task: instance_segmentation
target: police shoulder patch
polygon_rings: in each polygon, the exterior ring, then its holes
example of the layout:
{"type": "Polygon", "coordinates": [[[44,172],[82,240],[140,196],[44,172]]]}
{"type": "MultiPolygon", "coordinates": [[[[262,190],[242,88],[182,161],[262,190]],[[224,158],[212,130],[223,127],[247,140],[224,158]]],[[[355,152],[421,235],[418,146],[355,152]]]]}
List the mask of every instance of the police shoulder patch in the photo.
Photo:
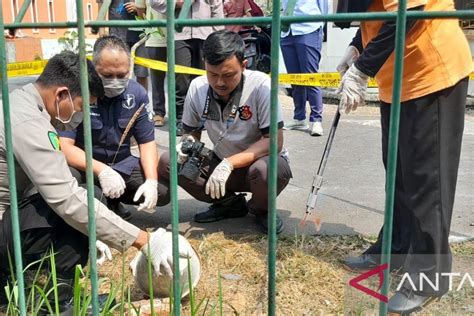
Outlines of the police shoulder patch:
{"type": "Polygon", "coordinates": [[[61,150],[59,141],[59,137],[58,137],[57,133],[50,131],[48,131],[48,137],[52,146],[54,150],[59,151],[61,150]]]}

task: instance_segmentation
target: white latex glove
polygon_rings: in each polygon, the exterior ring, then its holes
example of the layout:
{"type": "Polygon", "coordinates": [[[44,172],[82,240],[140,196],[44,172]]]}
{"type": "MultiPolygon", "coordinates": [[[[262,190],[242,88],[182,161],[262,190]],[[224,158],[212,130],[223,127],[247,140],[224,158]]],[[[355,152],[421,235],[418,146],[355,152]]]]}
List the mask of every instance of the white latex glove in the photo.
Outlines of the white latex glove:
{"type": "Polygon", "coordinates": [[[133,277],[137,276],[136,275],[136,272],[137,266],[140,260],[142,260],[143,254],[141,251],[138,251],[138,252],[130,263],[129,266],[131,272],[133,277]]]}
{"type": "Polygon", "coordinates": [[[107,166],[98,176],[99,182],[104,195],[110,198],[119,198],[124,192],[126,186],[124,181],[120,174],[111,168],[112,167],[107,166]]]}
{"type": "Polygon", "coordinates": [[[99,240],[97,240],[96,243],[97,253],[98,251],[99,255],[97,259],[97,265],[102,265],[106,260],[111,261],[112,261],[112,254],[110,248],[104,243],[99,240]]]}
{"type": "Polygon", "coordinates": [[[360,54],[357,48],[353,46],[348,46],[342,58],[336,68],[342,78],[346,72],[358,58],[359,58],[360,54]]]}
{"type": "MultiPolygon", "coordinates": [[[[156,276],[161,276],[160,268],[162,268],[165,275],[171,278],[173,275],[172,268],[173,264],[172,243],[172,234],[166,234],[166,229],[160,228],[151,234],[150,235],[149,244],[142,247],[130,264],[130,268],[134,276],[136,272],[136,267],[139,261],[145,259],[149,247],[150,251],[149,257],[151,261],[156,276]]],[[[179,252],[179,256],[182,258],[188,258],[191,250],[187,248],[180,247],[179,252]]]]}
{"type": "Polygon", "coordinates": [[[177,156],[177,160],[178,164],[183,164],[188,159],[188,155],[183,153],[181,149],[184,142],[194,142],[196,141],[194,137],[190,135],[184,135],[176,146],[177,156]]]}
{"type": "Polygon", "coordinates": [[[216,167],[206,183],[205,192],[208,196],[210,194],[211,198],[215,199],[219,199],[225,195],[225,186],[228,179],[230,175],[233,170],[233,166],[228,160],[224,158],[217,167],[216,167]]]}
{"type": "Polygon", "coordinates": [[[144,202],[141,203],[138,208],[138,211],[145,211],[150,213],[154,212],[158,199],[158,191],[157,193],[158,181],[155,179],[147,179],[138,189],[134,197],[133,202],[137,202],[143,194],[144,198],[144,202]]]}
{"type": "Polygon", "coordinates": [[[339,105],[339,110],[341,113],[344,108],[346,113],[346,114],[357,109],[357,107],[363,105],[364,103],[368,80],[369,80],[369,76],[357,69],[355,65],[352,65],[343,77],[340,86],[336,92],[337,94],[341,93],[341,99],[339,105]]]}

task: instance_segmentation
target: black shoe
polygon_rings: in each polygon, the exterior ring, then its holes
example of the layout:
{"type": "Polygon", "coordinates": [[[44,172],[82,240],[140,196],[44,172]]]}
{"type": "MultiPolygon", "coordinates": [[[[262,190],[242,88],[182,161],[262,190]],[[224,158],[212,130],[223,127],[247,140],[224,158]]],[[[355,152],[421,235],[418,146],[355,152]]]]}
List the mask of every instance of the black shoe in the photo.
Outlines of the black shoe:
{"type": "MultiPolygon", "coordinates": [[[[356,257],[348,257],[344,259],[343,267],[347,270],[354,272],[366,272],[380,265],[381,256],[376,254],[369,254],[365,253],[361,255],[356,257]]],[[[390,272],[394,273],[399,274],[403,272],[403,262],[401,265],[399,261],[396,261],[396,255],[393,255],[391,261],[390,272]]]]}
{"type": "Polygon", "coordinates": [[[416,295],[410,290],[403,287],[402,286],[401,290],[396,292],[396,294],[389,299],[387,307],[389,313],[395,313],[403,315],[408,315],[411,313],[416,312],[421,310],[429,304],[436,300],[440,300],[440,297],[424,296],[416,295]]]}
{"type": "MultiPolygon", "coordinates": [[[[268,213],[264,214],[261,214],[255,215],[255,220],[257,224],[263,233],[268,234],[268,213]]],[[[279,234],[282,232],[283,228],[283,223],[280,217],[277,214],[276,219],[276,233],[279,234]]]]}
{"type": "Polygon", "coordinates": [[[124,203],[119,203],[115,205],[117,206],[109,206],[109,207],[112,211],[123,219],[125,220],[129,220],[132,216],[132,213],[122,204],[124,203]]]}
{"type": "Polygon", "coordinates": [[[240,194],[238,195],[232,195],[218,202],[211,204],[207,211],[195,214],[194,221],[200,223],[208,223],[218,221],[229,218],[234,218],[243,217],[247,215],[249,210],[247,204],[247,202],[245,198],[245,194],[240,194]]]}
{"type": "Polygon", "coordinates": [[[343,267],[348,270],[354,272],[364,272],[372,269],[376,267],[380,264],[379,256],[374,255],[370,254],[362,254],[362,255],[355,257],[349,257],[344,260],[343,267]]]}
{"type": "Polygon", "coordinates": [[[184,133],[183,128],[183,124],[180,120],[178,123],[177,121],[176,130],[176,136],[182,136],[184,133]]]}

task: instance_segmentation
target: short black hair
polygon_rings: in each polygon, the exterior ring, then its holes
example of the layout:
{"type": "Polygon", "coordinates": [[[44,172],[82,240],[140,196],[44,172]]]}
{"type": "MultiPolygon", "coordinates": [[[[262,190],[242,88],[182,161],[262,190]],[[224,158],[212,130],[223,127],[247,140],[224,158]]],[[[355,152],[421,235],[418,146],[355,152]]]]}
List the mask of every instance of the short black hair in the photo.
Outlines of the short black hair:
{"type": "MultiPolygon", "coordinates": [[[[80,60],[79,55],[70,51],[64,51],[55,55],[49,60],[44,69],[36,81],[39,84],[44,87],[64,86],[68,88],[72,98],[79,96],[81,96],[81,87],[80,83],[81,79],[80,72],[80,60]]],[[[87,67],[90,95],[99,98],[104,95],[104,90],[101,78],[98,75],[91,61],[87,60],[87,67]]]]}
{"type": "Polygon", "coordinates": [[[99,61],[101,54],[104,49],[115,49],[125,51],[130,58],[130,50],[127,44],[120,37],[113,35],[105,35],[96,40],[93,49],[93,62],[95,65],[99,61]]]}
{"type": "Polygon", "coordinates": [[[244,59],[244,53],[245,47],[243,39],[236,33],[231,31],[225,30],[220,30],[210,34],[204,42],[203,47],[203,52],[204,58],[207,63],[211,65],[219,65],[227,59],[235,55],[239,62],[242,63],[244,59]]]}

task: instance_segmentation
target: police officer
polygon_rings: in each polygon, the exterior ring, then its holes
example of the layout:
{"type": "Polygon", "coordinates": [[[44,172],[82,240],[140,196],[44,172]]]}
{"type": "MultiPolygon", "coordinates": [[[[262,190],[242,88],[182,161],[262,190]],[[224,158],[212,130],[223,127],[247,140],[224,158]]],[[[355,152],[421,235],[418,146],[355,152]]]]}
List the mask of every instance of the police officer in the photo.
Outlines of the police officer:
{"type": "MultiPolygon", "coordinates": [[[[246,216],[249,211],[255,215],[256,222],[265,234],[268,229],[268,219],[267,168],[269,160],[270,94],[270,81],[268,75],[255,71],[245,70],[247,62],[244,58],[244,42],[238,34],[225,30],[212,33],[204,42],[203,51],[207,75],[196,78],[190,85],[183,114],[183,127],[186,133],[177,147],[180,163],[188,163],[187,156],[182,147],[183,143],[196,142],[200,140],[202,127],[205,127],[214,146],[212,158],[204,160],[200,175],[194,182],[181,175],[178,180],[180,186],[197,199],[212,204],[206,212],[196,214],[194,220],[198,222],[211,222],[233,217],[246,216]],[[252,197],[248,203],[243,195],[235,195],[235,192],[252,192],[252,197]]],[[[278,158],[278,176],[277,191],[278,195],[286,186],[292,175],[286,156],[286,151],[283,147],[282,118],[279,112],[278,135],[278,142],[280,154],[278,158]]],[[[169,154],[165,153],[160,157],[159,176],[164,185],[169,186],[169,154]]],[[[281,232],[283,225],[281,219],[277,216],[277,231],[281,232]]],[[[169,202],[169,194],[160,198],[169,202]]]]}
{"type": "MultiPolygon", "coordinates": [[[[139,204],[138,210],[153,211],[158,202],[158,188],[157,175],[158,157],[154,134],[153,111],[146,92],[143,87],[133,80],[129,80],[130,54],[126,45],[120,38],[112,35],[99,38],[94,45],[93,61],[104,86],[105,96],[98,98],[97,103],[91,106],[91,120],[93,151],[93,171],[106,198],[108,207],[127,220],[132,215],[120,202],[128,204],[139,204]],[[140,159],[131,154],[131,136],[136,139],[140,153],[140,159]]],[[[70,166],[74,169],[73,173],[80,183],[85,181],[84,173],[86,166],[84,155],[83,125],[81,123],[76,130],[59,132],[62,149],[70,166]]]]}
{"type": "MultiPolygon", "coordinates": [[[[58,282],[58,295],[61,311],[72,310],[72,287],[76,265],[86,265],[88,257],[88,220],[87,197],[85,189],[79,186],[76,179],[72,176],[60,147],[56,130],[65,130],[74,129],[82,120],[82,103],[79,66],[80,62],[78,55],[70,52],[63,52],[51,58],[34,84],[29,84],[13,91],[10,95],[10,104],[15,105],[10,108],[17,190],[19,202],[19,222],[24,264],[28,264],[39,259],[51,248],[55,251],[56,270],[58,282]]],[[[119,251],[125,250],[133,246],[146,252],[149,246],[153,265],[156,271],[170,274],[172,261],[167,255],[170,251],[171,244],[162,238],[164,230],[159,230],[150,235],[111,212],[106,206],[95,200],[97,233],[97,238],[119,251]]],[[[7,152],[5,141],[3,110],[0,110],[0,305],[6,304],[4,286],[10,275],[8,260],[13,251],[13,242],[11,221],[9,181],[6,162],[7,152]]],[[[88,62],[89,85],[92,103],[104,94],[101,81],[90,62],[88,62]]]]}
{"type": "MultiPolygon", "coordinates": [[[[437,289],[427,285],[415,288],[407,281],[388,302],[388,312],[407,314],[420,309],[435,298],[443,295],[448,291],[450,280],[441,274],[451,272],[451,254],[448,240],[453,207],[460,154],[469,74],[472,70],[472,59],[467,41],[456,19],[408,21],[401,95],[400,129],[398,146],[392,244],[393,268],[403,268],[418,286],[422,272],[432,284],[440,285],[437,289]]],[[[382,133],[383,162],[387,163],[388,138],[393,85],[395,22],[366,21],[361,23],[359,31],[351,44],[338,68],[343,75],[341,86],[341,111],[350,112],[363,104],[369,76],[375,76],[379,87],[382,133]]],[[[368,270],[379,264],[382,245],[383,227],[377,241],[360,256],[346,259],[345,265],[352,270],[368,270]]],[[[455,8],[452,0],[407,1],[408,10],[451,11],[455,8]]],[[[375,0],[367,3],[369,12],[397,11],[398,1],[388,0],[375,0]]]]}

